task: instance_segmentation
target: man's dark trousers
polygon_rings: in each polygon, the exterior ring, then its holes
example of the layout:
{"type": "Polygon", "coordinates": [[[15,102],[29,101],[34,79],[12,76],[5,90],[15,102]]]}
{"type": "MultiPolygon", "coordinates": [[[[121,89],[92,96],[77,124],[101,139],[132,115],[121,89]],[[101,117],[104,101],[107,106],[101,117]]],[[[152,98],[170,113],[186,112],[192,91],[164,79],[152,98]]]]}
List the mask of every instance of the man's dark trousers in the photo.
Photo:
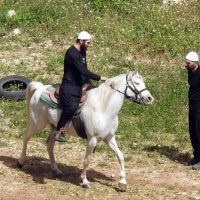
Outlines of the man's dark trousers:
{"type": "Polygon", "coordinates": [[[193,154],[195,159],[200,161],[200,108],[189,108],[189,129],[191,142],[193,149],[193,154]]]}
{"type": "MultiPolygon", "coordinates": [[[[61,127],[62,129],[69,120],[70,120],[77,109],[78,108],[81,97],[81,93],[76,91],[75,92],[69,91],[69,86],[66,86],[63,84],[60,89],[60,102],[62,107],[62,111],[60,119],[57,126],[57,130],[60,130],[61,127]]],[[[81,87],[80,90],[81,92],[81,87]]]]}

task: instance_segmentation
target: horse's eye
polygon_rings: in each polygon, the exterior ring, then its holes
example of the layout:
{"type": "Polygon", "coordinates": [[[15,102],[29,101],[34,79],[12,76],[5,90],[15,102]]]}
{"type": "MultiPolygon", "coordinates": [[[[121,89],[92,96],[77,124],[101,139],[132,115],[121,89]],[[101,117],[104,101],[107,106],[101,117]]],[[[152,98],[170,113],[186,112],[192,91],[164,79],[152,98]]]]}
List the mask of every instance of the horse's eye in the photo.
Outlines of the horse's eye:
{"type": "Polygon", "coordinates": [[[135,81],[134,82],[135,85],[139,85],[139,82],[135,81]]]}

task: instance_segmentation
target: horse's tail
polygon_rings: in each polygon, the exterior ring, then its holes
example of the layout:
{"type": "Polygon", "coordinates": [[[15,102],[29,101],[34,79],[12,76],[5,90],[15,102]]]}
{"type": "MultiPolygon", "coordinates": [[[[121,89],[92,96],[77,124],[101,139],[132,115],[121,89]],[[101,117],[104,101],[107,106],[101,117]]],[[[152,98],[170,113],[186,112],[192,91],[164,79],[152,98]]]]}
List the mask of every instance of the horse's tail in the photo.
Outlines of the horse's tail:
{"type": "Polygon", "coordinates": [[[39,88],[43,86],[44,85],[40,82],[36,82],[32,81],[28,86],[26,92],[25,99],[26,97],[27,107],[27,114],[29,117],[29,108],[30,100],[35,91],[39,88]]]}

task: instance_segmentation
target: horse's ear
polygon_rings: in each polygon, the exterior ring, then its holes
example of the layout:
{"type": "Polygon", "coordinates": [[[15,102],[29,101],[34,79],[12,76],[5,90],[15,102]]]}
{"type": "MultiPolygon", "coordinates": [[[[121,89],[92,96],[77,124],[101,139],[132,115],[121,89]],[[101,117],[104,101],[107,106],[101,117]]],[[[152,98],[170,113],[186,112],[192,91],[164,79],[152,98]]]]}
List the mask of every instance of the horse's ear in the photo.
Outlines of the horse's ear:
{"type": "Polygon", "coordinates": [[[138,75],[139,73],[138,74],[138,69],[137,69],[133,71],[132,70],[132,75],[138,75]]]}
{"type": "Polygon", "coordinates": [[[128,74],[128,80],[130,80],[134,74],[134,72],[130,71],[128,74]]]}

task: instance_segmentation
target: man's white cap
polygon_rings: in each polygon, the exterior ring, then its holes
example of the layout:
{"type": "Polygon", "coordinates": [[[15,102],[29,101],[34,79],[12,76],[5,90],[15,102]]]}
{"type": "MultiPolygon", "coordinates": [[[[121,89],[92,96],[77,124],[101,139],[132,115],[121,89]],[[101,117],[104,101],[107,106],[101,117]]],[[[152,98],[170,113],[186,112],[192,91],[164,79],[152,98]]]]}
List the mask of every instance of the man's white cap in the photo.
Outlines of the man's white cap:
{"type": "Polygon", "coordinates": [[[200,61],[199,60],[198,54],[195,52],[189,52],[186,56],[185,58],[188,60],[196,62],[200,61]]]}
{"type": "Polygon", "coordinates": [[[78,39],[83,40],[87,40],[91,39],[91,35],[87,32],[85,31],[83,31],[79,33],[78,38],[78,39]]]}

